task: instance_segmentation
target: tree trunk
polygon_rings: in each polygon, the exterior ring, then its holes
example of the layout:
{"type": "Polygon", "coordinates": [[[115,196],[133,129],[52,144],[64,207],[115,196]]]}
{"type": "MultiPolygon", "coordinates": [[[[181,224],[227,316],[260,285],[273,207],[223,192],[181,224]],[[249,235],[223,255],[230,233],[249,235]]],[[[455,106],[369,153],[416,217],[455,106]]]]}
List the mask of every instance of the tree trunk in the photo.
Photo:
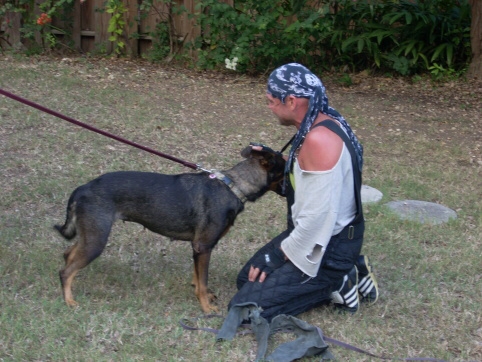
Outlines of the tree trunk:
{"type": "Polygon", "coordinates": [[[471,13],[472,17],[471,22],[471,39],[472,59],[468,71],[467,75],[471,78],[476,78],[482,81],[482,0],[469,0],[471,7],[471,13]]]}

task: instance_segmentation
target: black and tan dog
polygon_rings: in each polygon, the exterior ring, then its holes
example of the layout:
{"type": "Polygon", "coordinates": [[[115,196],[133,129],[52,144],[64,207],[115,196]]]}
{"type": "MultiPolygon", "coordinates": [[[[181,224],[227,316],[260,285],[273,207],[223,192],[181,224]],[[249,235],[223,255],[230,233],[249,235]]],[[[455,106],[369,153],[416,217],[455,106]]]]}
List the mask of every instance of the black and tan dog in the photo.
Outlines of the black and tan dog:
{"type": "Polygon", "coordinates": [[[244,208],[244,201],[254,201],[270,190],[279,191],[279,184],[283,177],[285,162],[281,155],[265,147],[262,151],[255,151],[250,147],[246,147],[240,154],[247,159],[228,170],[221,172],[188,173],[175,175],[131,171],[107,173],[79,187],[71,194],[67,207],[67,216],[64,226],[54,226],[66,239],[72,239],[78,234],[78,240],[64,251],[65,267],[59,272],[65,302],[71,306],[76,305],[72,293],[72,282],[78,271],[86,266],[101,254],[107,242],[113,224],[117,219],[139,223],[151,231],[174,239],[191,241],[193,250],[194,268],[193,284],[202,309],[206,313],[217,309],[210,303],[214,296],[208,292],[208,270],[211,252],[220,239],[226,234],[237,216],[244,208]]]}

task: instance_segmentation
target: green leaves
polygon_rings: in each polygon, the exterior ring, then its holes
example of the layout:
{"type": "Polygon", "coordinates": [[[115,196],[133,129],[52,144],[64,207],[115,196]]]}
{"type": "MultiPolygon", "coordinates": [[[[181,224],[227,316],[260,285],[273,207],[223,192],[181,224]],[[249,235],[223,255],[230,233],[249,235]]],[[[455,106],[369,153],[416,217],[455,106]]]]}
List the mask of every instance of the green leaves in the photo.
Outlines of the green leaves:
{"type": "Polygon", "coordinates": [[[126,23],[124,19],[124,14],[128,11],[124,4],[121,0],[108,0],[106,4],[106,12],[112,14],[108,26],[108,32],[113,34],[109,37],[109,41],[114,42],[114,50],[117,55],[121,54],[122,51],[125,47],[125,43],[120,39],[124,31],[124,27],[126,23]]]}
{"type": "Polygon", "coordinates": [[[252,73],[264,72],[275,61],[279,59],[287,59],[286,54],[291,52],[287,45],[287,38],[282,36],[286,23],[285,17],[291,13],[289,3],[275,3],[267,1],[255,1],[251,0],[237,1],[235,7],[213,0],[206,0],[201,2],[202,6],[198,9],[199,13],[198,22],[203,30],[201,36],[197,38],[194,45],[197,49],[199,55],[198,60],[198,65],[209,69],[224,66],[226,60],[238,58],[236,71],[252,73]]]}
{"type": "Polygon", "coordinates": [[[470,58],[470,8],[467,0],[428,0],[422,1],[396,0],[364,1],[340,0],[330,7],[327,0],[315,3],[304,1],[238,0],[233,7],[215,0],[202,0],[199,6],[199,23],[203,30],[195,45],[201,54],[198,65],[212,68],[223,66],[225,59],[239,58],[237,72],[259,73],[288,61],[301,62],[313,69],[324,67],[329,69],[349,67],[354,70],[363,70],[369,68],[396,72],[404,75],[429,71],[434,62],[448,69],[463,69],[470,58]]]}
{"type": "Polygon", "coordinates": [[[428,70],[433,61],[439,61],[450,68],[456,65],[460,68],[464,66],[468,59],[467,53],[468,44],[461,41],[468,36],[467,27],[470,22],[467,1],[456,2],[452,0],[437,0],[413,2],[405,0],[395,1],[384,0],[371,4],[366,1],[360,1],[348,9],[343,8],[340,12],[333,14],[335,28],[347,27],[346,18],[350,19],[349,25],[350,31],[346,35],[339,50],[341,54],[351,55],[355,63],[353,67],[363,69],[374,65],[378,68],[390,68],[403,75],[428,70]],[[345,10],[353,15],[345,14],[345,10]],[[456,55],[461,56],[457,61],[456,55]]]}
{"type": "Polygon", "coordinates": [[[431,58],[431,62],[433,62],[439,58],[442,54],[443,53],[445,54],[445,58],[444,60],[446,64],[451,67],[453,55],[453,48],[454,50],[453,44],[449,43],[443,43],[436,47],[431,58]]]}

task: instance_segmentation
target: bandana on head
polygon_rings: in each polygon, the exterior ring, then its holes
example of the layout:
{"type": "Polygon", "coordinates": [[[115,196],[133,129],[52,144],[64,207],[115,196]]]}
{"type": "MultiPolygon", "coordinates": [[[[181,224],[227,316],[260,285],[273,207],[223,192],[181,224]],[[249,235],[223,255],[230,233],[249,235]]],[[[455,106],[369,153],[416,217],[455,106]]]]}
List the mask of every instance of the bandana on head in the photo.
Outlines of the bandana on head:
{"type": "Polygon", "coordinates": [[[287,96],[290,95],[297,97],[309,98],[309,107],[299,129],[294,137],[286,166],[286,173],[290,172],[291,165],[296,151],[302,144],[306,135],[309,131],[320,112],[329,116],[338,121],[346,132],[354,147],[357,157],[360,171],[362,170],[363,162],[363,148],[347,122],[335,109],[328,105],[328,99],[325,93],[325,88],[320,79],[307,68],[301,64],[295,63],[289,63],[274,70],[269,77],[267,89],[267,93],[274,97],[280,99],[283,104],[287,96]]]}

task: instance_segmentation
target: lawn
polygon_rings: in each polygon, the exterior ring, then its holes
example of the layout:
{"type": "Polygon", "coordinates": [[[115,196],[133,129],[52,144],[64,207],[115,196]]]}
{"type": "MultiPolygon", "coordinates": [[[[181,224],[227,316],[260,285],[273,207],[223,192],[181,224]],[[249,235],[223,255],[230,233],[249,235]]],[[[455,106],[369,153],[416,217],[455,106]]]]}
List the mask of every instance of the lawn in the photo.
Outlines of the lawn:
{"type": "MultiPolygon", "coordinates": [[[[0,158],[2,191],[0,197],[0,361],[253,361],[257,352],[254,335],[242,335],[230,342],[218,343],[210,332],[184,330],[178,322],[202,315],[190,284],[192,276],[192,251],[189,242],[169,240],[131,223],[116,223],[104,254],[76,276],[73,293],[80,306],[69,309],[62,300],[58,272],[63,266],[63,251],[69,244],[52,227],[64,221],[67,198],[76,187],[106,172],[118,170],[140,170],[167,173],[194,172],[180,165],[91,132],[0,95],[0,158]]],[[[330,104],[346,117],[365,147],[364,183],[381,191],[384,196],[380,203],[365,205],[366,229],[364,251],[373,261],[380,288],[380,300],[372,307],[363,306],[356,315],[339,315],[330,307],[321,307],[298,317],[321,328],[326,335],[387,357],[430,357],[453,361],[482,360],[482,86],[458,81],[434,84],[428,80],[414,81],[353,75],[353,86],[344,87],[333,74],[325,77],[330,104]],[[408,199],[435,202],[456,210],[458,218],[445,224],[433,225],[401,220],[384,206],[387,201],[408,199]]],[[[265,104],[265,77],[253,78],[227,73],[203,73],[126,60],[29,58],[0,54],[0,87],[76,119],[141,144],[210,169],[227,169],[242,159],[239,153],[250,142],[261,142],[280,150],[294,130],[279,126],[265,104]]],[[[255,203],[249,204],[213,252],[209,284],[215,295],[222,315],[235,291],[235,275],[253,253],[285,226],[285,200],[271,192],[255,203]]],[[[341,361],[371,361],[371,357],[334,346],[331,351],[341,361]]],[[[223,319],[198,319],[198,325],[219,329],[223,319]]],[[[276,336],[272,341],[274,345],[286,336],[276,336]]]]}

